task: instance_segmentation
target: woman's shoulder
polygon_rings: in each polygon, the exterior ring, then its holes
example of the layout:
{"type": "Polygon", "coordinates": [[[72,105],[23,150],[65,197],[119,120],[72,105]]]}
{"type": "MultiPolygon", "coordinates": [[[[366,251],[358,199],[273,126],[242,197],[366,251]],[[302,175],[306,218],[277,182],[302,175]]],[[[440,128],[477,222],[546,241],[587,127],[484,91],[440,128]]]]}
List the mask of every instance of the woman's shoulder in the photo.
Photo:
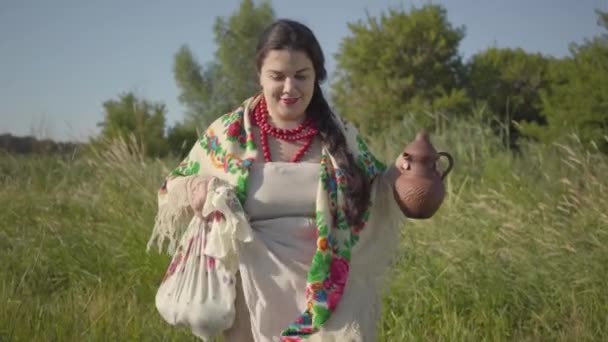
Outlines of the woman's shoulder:
{"type": "Polygon", "coordinates": [[[229,111],[222,114],[213,121],[210,126],[216,126],[221,125],[225,126],[229,125],[235,121],[242,121],[244,117],[244,113],[247,111],[250,106],[251,101],[255,98],[252,97],[245,100],[229,111]]]}
{"type": "Polygon", "coordinates": [[[257,100],[258,96],[253,96],[246,99],[233,109],[223,114],[218,117],[208,126],[207,130],[219,131],[218,129],[224,130],[237,125],[241,127],[244,125],[244,121],[245,113],[248,113],[253,103],[257,100]]]}

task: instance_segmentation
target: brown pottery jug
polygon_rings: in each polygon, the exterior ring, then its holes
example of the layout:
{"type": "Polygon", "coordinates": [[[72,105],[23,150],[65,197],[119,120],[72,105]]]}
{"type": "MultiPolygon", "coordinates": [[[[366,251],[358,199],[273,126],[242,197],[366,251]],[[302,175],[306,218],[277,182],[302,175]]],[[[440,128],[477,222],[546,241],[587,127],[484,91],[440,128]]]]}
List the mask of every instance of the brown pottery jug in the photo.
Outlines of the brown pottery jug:
{"type": "Polygon", "coordinates": [[[431,218],[440,207],[445,196],[445,188],[443,181],[452,168],[454,163],[453,157],[448,152],[437,152],[431,143],[429,136],[426,131],[422,130],[416,136],[415,140],[404,148],[403,156],[405,160],[401,170],[401,175],[397,177],[394,186],[394,194],[398,204],[405,215],[410,218],[419,219],[431,218]],[[438,159],[443,156],[448,160],[448,165],[444,172],[440,172],[437,165],[438,159]]]}

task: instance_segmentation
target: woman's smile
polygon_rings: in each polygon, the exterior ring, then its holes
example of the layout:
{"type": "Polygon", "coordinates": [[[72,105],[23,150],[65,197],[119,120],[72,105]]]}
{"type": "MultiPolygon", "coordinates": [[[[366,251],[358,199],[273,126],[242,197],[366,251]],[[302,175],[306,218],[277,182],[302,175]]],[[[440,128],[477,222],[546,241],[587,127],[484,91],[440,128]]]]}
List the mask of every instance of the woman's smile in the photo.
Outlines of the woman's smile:
{"type": "Polygon", "coordinates": [[[284,105],[289,106],[293,105],[297,103],[299,99],[298,97],[291,97],[289,98],[281,98],[281,101],[284,105]]]}

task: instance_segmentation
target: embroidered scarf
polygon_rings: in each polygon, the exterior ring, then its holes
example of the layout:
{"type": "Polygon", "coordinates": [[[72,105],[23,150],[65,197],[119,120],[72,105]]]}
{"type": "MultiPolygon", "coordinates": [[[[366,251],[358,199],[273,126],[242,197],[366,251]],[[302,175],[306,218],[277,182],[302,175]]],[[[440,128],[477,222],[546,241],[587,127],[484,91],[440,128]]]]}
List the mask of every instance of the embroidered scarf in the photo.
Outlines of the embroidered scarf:
{"type": "MultiPolygon", "coordinates": [[[[317,188],[316,209],[317,247],[308,272],[306,286],[306,295],[307,309],[298,316],[281,334],[281,341],[300,341],[314,333],[330,318],[340,301],[348,278],[352,247],[359,241],[359,234],[369,219],[369,207],[365,213],[362,225],[350,226],[347,222],[345,211],[345,196],[348,186],[344,171],[339,167],[325,145],[322,149],[320,165],[320,180],[317,188]]],[[[167,192],[166,185],[173,178],[195,175],[221,178],[234,186],[239,199],[243,205],[247,194],[248,174],[249,168],[257,156],[258,150],[253,138],[250,114],[260,98],[259,94],[243,102],[239,108],[222,116],[211,124],[186,157],[176,168],[171,171],[159,192],[159,202],[167,192]]],[[[385,169],[385,165],[378,161],[370,152],[363,139],[353,125],[340,118],[336,118],[336,122],[345,136],[348,148],[358,164],[365,172],[370,182],[385,169]]],[[[161,226],[174,226],[180,222],[163,222],[157,218],[153,239],[160,238],[157,242],[160,248],[165,238],[170,239],[169,252],[175,247],[177,230],[173,228],[169,231],[161,226]]]]}

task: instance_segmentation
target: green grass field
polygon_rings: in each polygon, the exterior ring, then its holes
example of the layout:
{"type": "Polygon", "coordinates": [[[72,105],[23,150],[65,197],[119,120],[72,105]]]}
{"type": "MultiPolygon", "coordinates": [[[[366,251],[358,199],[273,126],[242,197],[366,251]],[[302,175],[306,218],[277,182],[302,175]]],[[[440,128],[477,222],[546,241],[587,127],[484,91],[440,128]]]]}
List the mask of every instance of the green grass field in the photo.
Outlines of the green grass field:
{"type": "MultiPolygon", "coordinates": [[[[608,157],[581,148],[574,137],[554,146],[524,146],[519,154],[506,152],[491,133],[477,125],[463,123],[432,135],[437,147],[452,152],[458,164],[447,181],[449,194],[440,212],[431,220],[407,222],[402,235],[402,246],[390,279],[380,330],[382,341],[608,341],[608,157]]],[[[169,260],[167,256],[145,251],[156,208],[155,192],[165,171],[177,161],[150,161],[131,156],[118,144],[74,157],[19,157],[4,155],[0,157],[0,341],[196,341],[186,329],[176,329],[164,323],[154,308],[154,293],[169,260]]],[[[371,143],[383,159],[392,160],[400,147],[411,140],[413,132],[407,130],[384,135],[371,143]]]]}

